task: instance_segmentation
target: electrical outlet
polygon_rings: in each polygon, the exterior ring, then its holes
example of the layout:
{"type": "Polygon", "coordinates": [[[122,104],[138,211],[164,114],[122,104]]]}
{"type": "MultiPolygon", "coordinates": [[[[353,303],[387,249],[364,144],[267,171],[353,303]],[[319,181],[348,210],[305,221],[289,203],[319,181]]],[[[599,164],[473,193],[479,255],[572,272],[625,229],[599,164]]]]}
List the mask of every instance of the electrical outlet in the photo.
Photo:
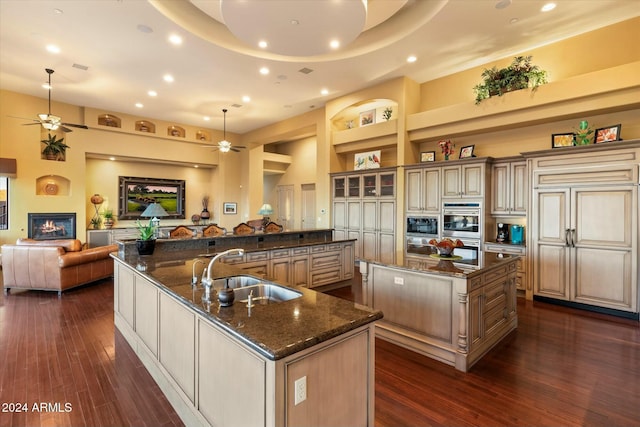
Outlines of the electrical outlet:
{"type": "Polygon", "coordinates": [[[294,405],[297,405],[301,403],[306,400],[307,389],[306,382],[306,376],[304,376],[295,381],[294,386],[294,405]]]}
{"type": "Polygon", "coordinates": [[[402,277],[394,277],[394,284],[400,285],[404,285],[404,278],[402,277]]]}

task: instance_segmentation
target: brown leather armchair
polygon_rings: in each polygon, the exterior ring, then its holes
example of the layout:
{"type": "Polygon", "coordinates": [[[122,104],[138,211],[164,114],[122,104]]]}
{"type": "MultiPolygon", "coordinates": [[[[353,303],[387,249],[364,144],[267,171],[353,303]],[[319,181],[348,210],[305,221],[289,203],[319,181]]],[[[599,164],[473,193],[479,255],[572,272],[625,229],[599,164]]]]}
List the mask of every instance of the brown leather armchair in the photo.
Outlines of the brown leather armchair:
{"type": "Polygon", "coordinates": [[[113,276],[113,260],[109,254],[118,250],[117,245],[104,246],[83,250],[81,242],[77,239],[49,240],[18,239],[15,245],[6,244],[2,246],[2,263],[3,283],[5,294],[13,288],[57,291],[59,296],[65,290],[105,278],[113,276]]]}

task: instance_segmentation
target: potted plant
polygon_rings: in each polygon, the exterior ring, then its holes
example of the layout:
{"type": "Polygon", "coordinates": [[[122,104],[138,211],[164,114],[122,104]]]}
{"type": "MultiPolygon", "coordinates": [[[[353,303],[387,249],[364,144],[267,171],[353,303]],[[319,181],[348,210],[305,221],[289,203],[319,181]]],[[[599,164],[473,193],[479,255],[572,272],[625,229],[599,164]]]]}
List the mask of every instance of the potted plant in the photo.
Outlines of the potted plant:
{"type": "Polygon", "coordinates": [[[43,149],[42,153],[47,160],[64,160],[66,149],[70,147],[63,142],[64,138],[57,139],[57,135],[48,133],[48,138],[40,141],[45,144],[45,148],[43,149]]]}
{"type": "Polygon", "coordinates": [[[90,223],[93,229],[100,229],[102,222],[101,218],[97,216],[94,216],[90,221],[90,223]]]}
{"type": "Polygon", "coordinates": [[[138,230],[139,236],[136,244],[139,255],[149,255],[153,254],[155,247],[155,236],[156,226],[153,224],[152,219],[150,219],[148,225],[143,225],[138,218],[136,223],[138,230]]]}
{"type": "Polygon", "coordinates": [[[105,228],[110,229],[113,227],[114,223],[113,212],[111,209],[108,209],[103,212],[104,222],[104,224],[105,228]]]}
{"type": "Polygon", "coordinates": [[[499,69],[495,66],[489,69],[485,69],[481,75],[483,82],[473,87],[476,96],[475,103],[479,104],[482,100],[496,95],[501,96],[505,93],[530,87],[534,91],[541,85],[547,83],[547,72],[538,66],[531,63],[532,56],[516,56],[508,67],[499,69]]]}
{"type": "Polygon", "coordinates": [[[587,145],[591,144],[593,138],[592,135],[594,131],[590,128],[588,123],[585,119],[579,122],[579,128],[574,130],[576,131],[575,136],[575,145],[587,145]]]}

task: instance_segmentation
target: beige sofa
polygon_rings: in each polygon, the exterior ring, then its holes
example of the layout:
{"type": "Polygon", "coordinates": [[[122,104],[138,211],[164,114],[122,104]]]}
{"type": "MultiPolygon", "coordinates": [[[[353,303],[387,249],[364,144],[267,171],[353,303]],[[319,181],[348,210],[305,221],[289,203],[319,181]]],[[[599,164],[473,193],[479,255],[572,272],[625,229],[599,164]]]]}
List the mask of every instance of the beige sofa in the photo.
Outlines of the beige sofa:
{"type": "Polygon", "coordinates": [[[18,239],[16,244],[6,244],[1,246],[3,283],[5,294],[13,288],[57,291],[59,296],[65,290],[105,278],[113,276],[113,260],[108,254],[117,251],[117,245],[111,245],[83,250],[81,242],[76,239],[44,240],[18,239]]]}

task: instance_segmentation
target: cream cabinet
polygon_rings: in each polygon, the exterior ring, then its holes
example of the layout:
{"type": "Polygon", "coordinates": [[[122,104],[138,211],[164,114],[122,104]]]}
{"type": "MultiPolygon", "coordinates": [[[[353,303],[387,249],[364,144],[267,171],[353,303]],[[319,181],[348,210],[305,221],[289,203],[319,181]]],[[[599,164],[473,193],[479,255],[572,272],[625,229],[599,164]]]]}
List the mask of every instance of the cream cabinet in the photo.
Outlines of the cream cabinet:
{"type": "Polygon", "coordinates": [[[349,239],[356,239],[354,258],[388,262],[395,262],[396,180],[396,168],[379,169],[349,172],[332,175],[332,209],[332,224],[334,231],[334,236],[349,239]]]}
{"type": "Polygon", "coordinates": [[[440,212],[441,208],[440,191],[440,181],[441,169],[438,167],[422,167],[418,168],[405,169],[405,187],[406,201],[405,210],[406,214],[436,214],[440,212]]]}
{"type": "Polygon", "coordinates": [[[566,154],[535,157],[529,160],[530,177],[534,185],[531,211],[528,219],[532,269],[534,297],[550,298],[588,306],[638,313],[638,164],[640,149],[622,143],[611,148],[592,146],[566,154]]]}
{"type": "Polygon", "coordinates": [[[522,246],[505,244],[489,242],[485,242],[484,246],[484,250],[489,253],[493,253],[509,255],[516,255],[520,257],[517,262],[516,277],[516,289],[521,292],[525,292],[527,283],[526,266],[526,247],[522,246]]]}
{"type": "Polygon", "coordinates": [[[461,160],[459,164],[448,166],[443,166],[441,174],[442,189],[441,194],[442,198],[479,198],[484,197],[485,193],[486,176],[487,170],[486,163],[486,159],[480,161],[466,159],[468,160],[461,160]]]}
{"type": "Polygon", "coordinates": [[[520,160],[518,161],[501,161],[493,163],[491,167],[491,211],[492,215],[501,216],[526,216],[528,195],[528,182],[526,161],[520,160]]]}

